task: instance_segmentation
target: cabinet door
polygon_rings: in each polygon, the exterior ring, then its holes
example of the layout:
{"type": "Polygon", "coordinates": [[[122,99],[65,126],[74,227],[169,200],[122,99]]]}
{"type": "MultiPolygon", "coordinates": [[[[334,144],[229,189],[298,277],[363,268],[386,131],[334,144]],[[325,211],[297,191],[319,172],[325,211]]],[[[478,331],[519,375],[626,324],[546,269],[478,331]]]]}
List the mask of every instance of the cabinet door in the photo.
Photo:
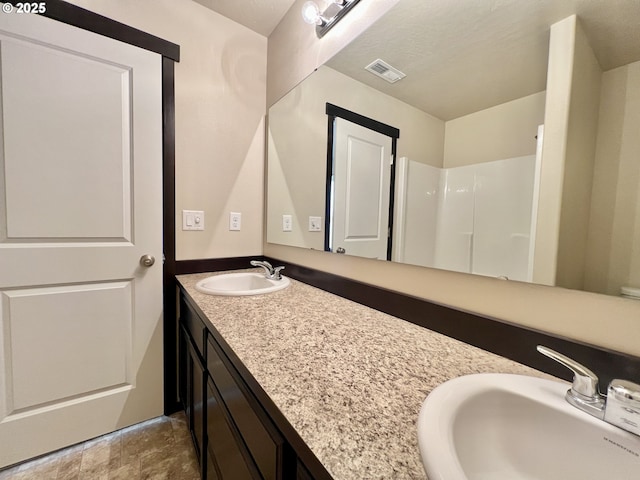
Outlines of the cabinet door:
{"type": "MultiPolygon", "coordinates": [[[[229,417],[223,406],[219,395],[213,382],[209,379],[207,383],[207,425],[206,429],[207,437],[207,451],[213,458],[218,478],[222,480],[251,480],[260,478],[257,472],[243,450],[233,432],[233,428],[229,417]]],[[[207,478],[215,478],[215,476],[209,477],[207,473],[207,478]]]]}
{"type": "Polygon", "coordinates": [[[298,461],[297,464],[296,476],[296,480],[313,480],[313,477],[300,461],[298,461]]]}
{"type": "Polygon", "coordinates": [[[202,466],[204,457],[203,453],[204,437],[204,424],[205,420],[204,415],[204,406],[205,400],[204,396],[205,370],[199,355],[193,346],[194,345],[190,345],[190,355],[192,364],[193,380],[192,384],[193,400],[192,409],[193,415],[193,434],[196,446],[196,450],[202,466]]]}
{"type": "Polygon", "coordinates": [[[205,453],[206,459],[206,469],[204,477],[207,480],[220,480],[217,470],[215,466],[211,455],[207,449],[205,453]]]}
{"type": "Polygon", "coordinates": [[[210,335],[207,342],[207,367],[210,375],[243,440],[262,476],[266,480],[276,480],[282,478],[283,450],[283,442],[282,438],[268,420],[259,414],[259,405],[252,397],[244,386],[241,380],[234,378],[235,369],[227,362],[222,360],[227,358],[210,335]]]}
{"type": "Polygon", "coordinates": [[[183,326],[180,330],[180,350],[179,357],[182,364],[181,369],[180,389],[181,401],[183,402],[190,432],[191,432],[197,456],[201,464],[203,463],[204,425],[204,396],[205,368],[200,356],[194,346],[190,336],[183,326]]]}
{"type": "Polygon", "coordinates": [[[179,336],[178,351],[178,397],[180,402],[181,402],[187,416],[189,428],[191,428],[191,425],[189,421],[190,411],[189,413],[190,403],[189,395],[190,387],[190,378],[188,374],[188,359],[189,357],[187,345],[187,337],[184,328],[180,327],[178,332],[179,336]]]}

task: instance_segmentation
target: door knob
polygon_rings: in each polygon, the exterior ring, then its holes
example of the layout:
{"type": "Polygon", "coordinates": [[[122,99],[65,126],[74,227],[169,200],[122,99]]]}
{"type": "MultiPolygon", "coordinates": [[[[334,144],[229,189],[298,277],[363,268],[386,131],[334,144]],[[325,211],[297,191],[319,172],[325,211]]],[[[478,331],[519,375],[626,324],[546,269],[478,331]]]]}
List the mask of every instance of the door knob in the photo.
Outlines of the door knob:
{"type": "Polygon", "coordinates": [[[144,255],[140,258],[140,264],[145,267],[151,267],[155,262],[155,257],[151,255],[148,254],[144,255]]]}

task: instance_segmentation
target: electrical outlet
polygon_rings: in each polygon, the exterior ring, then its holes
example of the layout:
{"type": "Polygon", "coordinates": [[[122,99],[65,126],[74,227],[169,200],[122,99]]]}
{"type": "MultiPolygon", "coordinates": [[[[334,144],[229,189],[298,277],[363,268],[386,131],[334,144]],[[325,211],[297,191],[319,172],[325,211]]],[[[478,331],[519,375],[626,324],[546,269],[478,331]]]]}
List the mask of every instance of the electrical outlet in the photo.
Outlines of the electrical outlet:
{"type": "Polygon", "coordinates": [[[183,210],[182,212],[183,224],[182,229],[183,231],[198,230],[204,230],[204,211],[199,211],[183,210]]]}
{"type": "Polygon", "coordinates": [[[309,231],[312,232],[318,232],[322,230],[322,217],[313,216],[309,216],[309,231]]]}
{"type": "Polygon", "coordinates": [[[291,232],[292,230],[292,215],[282,215],[282,231],[285,232],[291,232]]]}
{"type": "Polygon", "coordinates": [[[241,213],[237,212],[230,212],[229,221],[229,230],[232,231],[240,231],[241,229],[241,213]]]}

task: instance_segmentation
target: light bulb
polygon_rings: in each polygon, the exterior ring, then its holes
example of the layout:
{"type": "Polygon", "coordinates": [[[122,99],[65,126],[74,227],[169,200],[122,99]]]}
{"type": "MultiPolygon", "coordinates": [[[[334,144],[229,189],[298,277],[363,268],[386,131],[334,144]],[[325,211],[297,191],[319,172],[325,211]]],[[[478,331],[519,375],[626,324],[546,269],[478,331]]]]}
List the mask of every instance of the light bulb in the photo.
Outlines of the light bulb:
{"type": "Polygon", "coordinates": [[[321,20],[320,11],[318,6],[313,0],[309,0],[304,3],[302,7],[302,17],[305,22],[309,24],[321,24],[321,20]]]}

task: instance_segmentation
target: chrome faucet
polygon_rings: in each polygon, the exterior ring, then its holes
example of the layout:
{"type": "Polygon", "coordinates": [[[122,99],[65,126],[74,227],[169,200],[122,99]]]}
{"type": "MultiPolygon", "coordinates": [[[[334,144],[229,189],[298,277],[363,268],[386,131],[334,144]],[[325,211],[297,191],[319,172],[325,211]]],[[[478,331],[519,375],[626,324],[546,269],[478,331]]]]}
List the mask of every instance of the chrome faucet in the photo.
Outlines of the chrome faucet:
{"type": "Polygon", "coordinates": [[[284,269],[284,266],[276,267],[275,268],[267,261],[261,261],[253,260],[249,263],[255,267],[262,267],[265,271],[265,278],[273,280],[281,280],[282,278],[280,271],[284,269]]]}
{"type": "Polygon", "coordinates": [[[610,382],[606,396],[601,394],[598,387],[598,377],[589,369],[577,362],[545,346],[537,345],[537,351],[572,370],[574,376],[571,388],[567,391],[565,398],[571,405],[599,419],[640,436],[640,385],[626,380],[615,379],[610,382]]]}

